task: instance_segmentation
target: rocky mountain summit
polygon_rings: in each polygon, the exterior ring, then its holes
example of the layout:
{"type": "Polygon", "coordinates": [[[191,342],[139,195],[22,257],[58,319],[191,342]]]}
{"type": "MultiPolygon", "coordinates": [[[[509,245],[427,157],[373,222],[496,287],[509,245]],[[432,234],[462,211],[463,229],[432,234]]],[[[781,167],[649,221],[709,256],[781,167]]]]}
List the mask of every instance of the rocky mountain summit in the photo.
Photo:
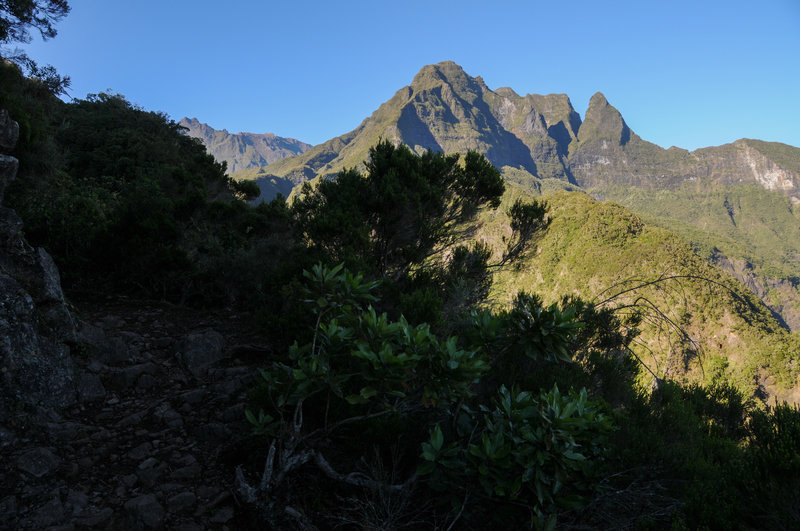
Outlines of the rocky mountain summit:
{"type": "Polygon", "coordinates": [[[800,204],[800,172],[796,166],[800,158],[800,149],[781,144],[745,139],[721,146],[704,148],[690,152],[676,147],[665,149],[644,140],[631,131],[617,109],[610,105],[602,94],[597,93],[591,99],[576,142],[570,145],[569,168],[577,185],[601,195],[606,187],[623,186],[657,190],[686,188],[697,191],[712,190],[725,186],[747,183],[756,184],[766,190],[781,192],[791,198],[794,205],[800,204]]]}
{"type": "Polygon", "coordinates": [[[225,162],[229,171],[234,172],[249,168],[265,166],[283,158],[300,154],[309,149],[311,145],[292,138],[283,138],[270,133],[259,134],[244,132],[231,134],[226,130],[217,130],[204,123],[199,122],[196,118],[189,118],[183,117],[178,124],[185,127],[189,136],[200,139],[206,147],[207,151],[219,162],[225,162]]]}
{"type": "Polygon", "coordinates": [[[703,189],[723,184],[754,182],[769,190],[779,191],[800,200],[800,149],[780,144],[742,139],[732,144],[689,151],[677,148],[664,149],[640,138],[627,124],[618,110],[599,92],[592,97],[583,121],[566,94],[520,96],[509,87],[490,89],[480,77],[471,77],[456,63],[447,61],[423,67],[409,86],[401,89],[354,130],[310,149],[300,155],[279,160],[251,177],[289,179],[295,182],[333,175],[345,167],[359,167],[366,159],[369,147],[382,138],[405,144],[418,152],[429,149],[450,153],[477,149],[513,180],[525,180],[536,189],[551,179],[562,182],[561,186],[575,185],[591,190],[620,184],[651,189],[687,186],[703,189]]]}

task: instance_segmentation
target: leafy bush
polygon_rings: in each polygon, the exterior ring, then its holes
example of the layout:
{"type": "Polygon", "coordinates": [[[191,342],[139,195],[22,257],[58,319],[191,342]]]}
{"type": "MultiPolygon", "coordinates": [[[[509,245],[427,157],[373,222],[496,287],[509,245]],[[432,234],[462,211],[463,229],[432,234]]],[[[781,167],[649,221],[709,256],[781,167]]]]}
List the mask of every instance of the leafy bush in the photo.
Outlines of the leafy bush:
{"type": "Polygon", "coordinates": [[[331,268],[318,264],[306,273],[305,303],[315,322],[308,341],[291,347],[286,358],[261,371],[263,383],[256,395],[261,411],[248,410],[247,416],[258,434],[268,437],[267,466],[258,487],[251,487],[240,468],[237,479],[242,495],[274,517],[284,512],[282,497],[290,477],[305,473],[301,467],[312,462],[324,477],[351,487],[424,496],[432,505],[430,511],[449,513],[450,520],[459,520],[466,498],[475,509],[469,518],[486,519],[488,507],[499,500],[514,501],[504,516],[515,522],[527,521],[532,510],[541,523],[565,508],[580,506],[581,495],[592,490],[590,479],[605,448],[612,421],[600,406],[589,400],[585,390],[562,395],[556,385],[547,392],[510,391],[502,384],[491,407],[480,381],[487,374],[492,342],[501,343],[497,331],[507,330],[506,347],[526,357],[546,359],[550,363],[569,357],[565,347],[576,328],[572,313],[535,306],[536,298],[521,296],[518,310],[481,319],[474,337],[485,341],[438,340],[427,324],[411,325],[402,317],[394,322],[370,305],[379,302],[373,294],[378,285],[339,266],[331,268]],[[406,458],[383,462],[381,469],[405,470],[405,478],[388,485],[383,479],[352,472],[373,446],[379,455],[389,455],[388,446],[399,444],[406,458]],[[445,430],[450,441],[445,446],[442,426],[454,426],[445,430]],[[526,333],[511,341],[519,328],[526,333]],[[423,430],[426,425],[434,426],[429,435],[423,430]],[[552,336],[545,343],[540,335],[552,336]],[[531,344],[527,356],[523,346],[531,344]]]}
{"type": "Polygon", "coordinates": [[[749,502],[747,521],[754,527],[777,529],[789,529],[796,525],[800,518],[800,501],[797,495],[800,490],[800,410],[796,407],[784,403],[753,411],[748,426],[748,437],[749,443],[746,449],[747,466],[743,479],[749,502]]]}
{"type": "MultiPolygon", "coordinates": [[[[276,288],[264,284],[275,271],[283,268],[295,246],[286,205],[280,201],[251,208],[243,202],[255,193],[251,185],[229,181],[223,165],[217,164],[198,141],[183,134],[182,128],[162,114],[140,110],[119,95],[97,94],[70,104],[56,104],[52,124],[41,130],[61,154],[51,158],[59,164],[57,169],[37,175],[23,174],[10,193],[9,202],[23,218],[29,240],[50,250],[60,267],[63,281],[68,290],[105,288],[203,306],[237,303],[257,308],[278,295],[276,288]]],[[[287,273],[279,273],[280,280],[286,280],[287,273]]]]}
{"type": "Polygon", "coordinates": [[[589,401],[585,390],[562,395],[557,386],[538,395],[528,392],[512,392],[502,385],[491,408],[482,405],[477,412],[463,406],[454,423],[456,441],[445,445],[445,438],[439,424],[434,428],[429,441],[422,444],[421,474],[430,474],[432,487],[454,497],[454,501],[476,497],[484,503],[500,503],[512,501],[535,514],[534,522],[541,525],[553,521],[559,510],[580,507],[584,501],[580,494],[592,490],[597,461],[607,450],[607,440],[613,421],[594,403],[589,401]]]}

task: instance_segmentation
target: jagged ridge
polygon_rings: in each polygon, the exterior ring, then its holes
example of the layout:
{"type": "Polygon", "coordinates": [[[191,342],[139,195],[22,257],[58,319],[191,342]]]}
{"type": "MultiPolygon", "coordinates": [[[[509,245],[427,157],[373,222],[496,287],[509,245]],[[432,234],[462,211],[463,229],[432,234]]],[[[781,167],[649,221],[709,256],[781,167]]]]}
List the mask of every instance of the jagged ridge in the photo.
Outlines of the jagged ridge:
{"type": "Polygon", "coordinates": [[[292,138],[285,138],[269,133],[259,134],[244,132],[232,134],[225,130],[217,130],[204,123],[199,122],[197,118],[184,118],[178,123],[187,129],[187,134],[202,141],[208,151],[219,162],[225,162],[229,171],[234,172],[249,168],[265,166],[283,158],[300,154],[309,149],[311,145],[292,138]]]}

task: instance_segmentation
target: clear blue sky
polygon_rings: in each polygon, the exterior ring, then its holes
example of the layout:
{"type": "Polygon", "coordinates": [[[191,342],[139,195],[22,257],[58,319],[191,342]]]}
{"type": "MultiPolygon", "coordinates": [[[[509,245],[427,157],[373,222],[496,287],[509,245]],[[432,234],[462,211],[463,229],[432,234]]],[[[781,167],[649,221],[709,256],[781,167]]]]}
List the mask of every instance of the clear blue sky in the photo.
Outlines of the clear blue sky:
{"type": "Polygon", "coordinates": [[[422,65],[453,59],[472,76],[482,76],[491,89],[509,85],[518,93],[566,93],[582,117],[592,93],[602,91],[637,134],[664,147],[698,148],[750,137],[800,146],[800,0],[641,0],[619,1],[586,0],[470,1],[407,0],[402,2],[366,1],[303,1],[71,0],[72,12],[58,25],[59,35],[48,42],[36,41],[22,48],[41,64],[50,64],[72,79],[71,97],[80,97],[110,89],[148,110],[162,111],[177,120],[186,115],[228,131],[272,132],[316,144],[351,130],[402,87],[409,84],[422,65]]]}

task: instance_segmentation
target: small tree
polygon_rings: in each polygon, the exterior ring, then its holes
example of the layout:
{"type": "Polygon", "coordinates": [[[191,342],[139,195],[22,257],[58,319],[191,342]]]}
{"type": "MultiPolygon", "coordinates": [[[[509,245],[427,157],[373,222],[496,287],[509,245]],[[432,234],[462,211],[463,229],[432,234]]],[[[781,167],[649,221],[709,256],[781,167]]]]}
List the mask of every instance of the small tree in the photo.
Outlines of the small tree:
{"type": "Polygon", "coordinates": [[[446,155],[430,151],[418,156],[402,145],[397,147],[388,141],[383,141],[371,149],[365,176],[353,169],[341,172],[335,179],[321,182],[315,189],[305,184],[301,197],[292,207],[303,234],[309,244],[316,247],[331,261],[344,261],[380,277],[398,280],[415,267],[457,242],[461,235],[456,224],[469,220],[482,205],[497,206],[504,191],[504,184],[498,170],[477,152],[468,152],[461,165],[459,155],[446,155]]]}
{"type": "MultiPolygon", "coordinates": [[[[370,293],[377,285],[338,266],[331,269],[320,264],[307,273],[306,302],[316,317],[311,342],[291,347],[287,360],[262,371],[264,407],[257,415],[248,409],[247,417],[259,433],[267,435],[270,441],[265,467],[257,486],[248,484],[240,467],[237,471],[237,486],[244,499],[261,506],[271,521],[298,512],[287,504],[286,483],[303,466],[312,462],[325,477],[345,485],[394,492],[408,490],[416,481],[414,466],[403,483],[387,484],[376,478],[356,471],[359,451],[382,438],[397,438],[402,433],[424,427],[426,419],[438,409],[449,408],[471,394],[471,386],[489,367],[477,351],[459,348],[455,337],[439,341],[427,325],[412,326],[404,319],[390,321],[385,314],[379,315],[367,304],[377,299],[370,293]],[[384,434],[373,440],[363,437],[349,445],[350,453],[332,443],[344,433],[353,438],[353,430],[384,434]]],[[[415,451],[419,442],[411,440],[411,448],[415,451]]]]}
{"type": "MultiPolygon", "coordinates": [[[[291,208],[300,234],[322,261],[329,263],[343,262],[350,268],[364,272],[366,278],[387,280],[383,307],[394,311],[393,315],[405,314],[412,322],[427,322],[435,327],[470,306],[485,299],[489,289],[492,266],[487,263],[493,252],[482,244],[464,245],[470,236],[466,222],[473,220],[479,208],[486,206],[497,207],[506,188],[499,172],[485,157],[475,152],[468,152],[464,157],[428,151],[419,156],[406,147],[383,141],[371,149],[365,175],[353,169],[341,172],[335,179],[325,180],[314,187],[307,183],[291,208]]],[[[510,211],[513,234],[499,266],[516,259],[527,249],[536,233],[547,227],[545,202],[534,202],[528,205],[518,202],[510,211]]]]}

